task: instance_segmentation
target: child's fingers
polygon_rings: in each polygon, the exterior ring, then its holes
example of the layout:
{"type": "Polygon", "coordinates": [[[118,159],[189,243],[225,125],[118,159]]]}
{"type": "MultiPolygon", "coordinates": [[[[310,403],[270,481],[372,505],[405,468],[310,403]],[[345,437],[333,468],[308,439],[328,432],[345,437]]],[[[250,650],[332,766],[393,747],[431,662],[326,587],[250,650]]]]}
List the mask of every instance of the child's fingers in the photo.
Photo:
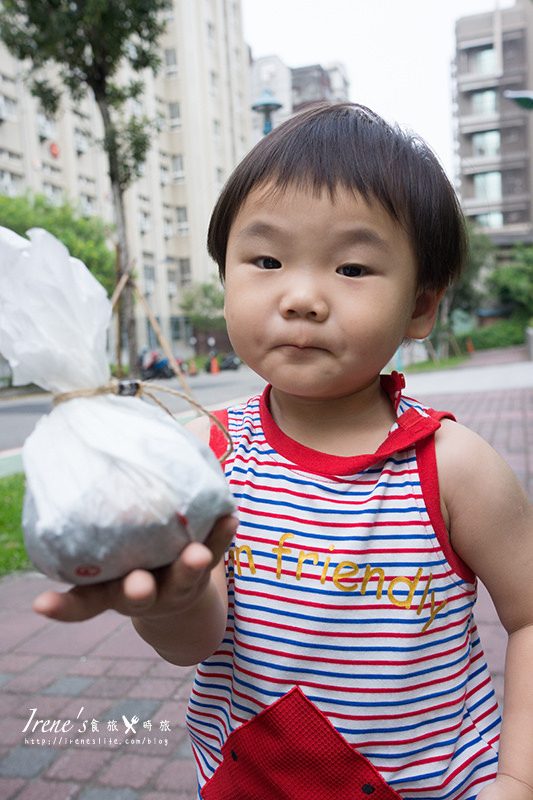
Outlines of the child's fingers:
{"type": "Polygon", "coordinates": [[[33,605],[34,610],[38,613],[56,620],[66,622],[77,622],[89,619],[107,610],[112,609],[129,616],[137,612],[137,608],[143,608],[152,604],[157,592],[153,575],[147,571],[137,570],[128,575],[125,579],[106,582],[89,586],[76,586],[65,592],[46,591],[36,598],[33,605]]]}
{"type": "Polygon", "coordinates": [[[157,613],[159,605],[170,599],[167,592],[161,591],[162,585],[170,579],[172,586],[171,592],[175,597],[186,594],[206,571],[222,557],[234,534],[238,524],[236,517],[229,515],[218,519],[205,544],[195,543],[188,545],[174,564],[154,574],[144,570],[135,570],[122,579],[84,587],[78,586],[63,593],[48,590],[35,599],[33,606],[35,612],[59,621],[72,622],[87,620],[111,608],[127,616],[138,616],[148,612],[157,613]]]}
{"type": "Polygon", "coordinates": [[[211,551],[213,555],[213,563],[217,563],[223,556],[227,548],[231,542],[234,536],[238,526],[238,520],[236,516],[232,515],[227,515],[218,519],[215,524],[205,543],[211,551]]]}

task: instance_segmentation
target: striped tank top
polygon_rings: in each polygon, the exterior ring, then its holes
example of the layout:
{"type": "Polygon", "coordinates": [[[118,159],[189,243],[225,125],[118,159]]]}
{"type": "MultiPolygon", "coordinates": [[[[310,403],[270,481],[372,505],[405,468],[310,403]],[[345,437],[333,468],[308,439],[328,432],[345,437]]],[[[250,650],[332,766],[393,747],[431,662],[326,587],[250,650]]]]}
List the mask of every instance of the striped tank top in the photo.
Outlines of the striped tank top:
{"type": "MultiPolygon", "coordinates": [[[[474,800],[481,788],[495,778],[500,718],[472,612],[476,596],[476,577],[451,548],[440,510],[434,436],[443,415],[401,396],[403,377],[396,374],[381,379],[396,408],[397,419],[384,443],[373,455],[350,457],[327,456],[292,441],[277,427],[268,410],[268,392],[227,410],[227,424],[235,447],[224,468],[239,509],[240,526],[226,557],[230,609],[225,637],[217,652],[198,666],[186,719],[197,764],[200,797],[208,797],[208,783],[223,760],[222,751],[229,737],[295,689],[326,718],[343,740],[372,764],[390,787],[406,800],[474,800]]],[[[292,798],[281,791],[271,797],[292,798]]]]}

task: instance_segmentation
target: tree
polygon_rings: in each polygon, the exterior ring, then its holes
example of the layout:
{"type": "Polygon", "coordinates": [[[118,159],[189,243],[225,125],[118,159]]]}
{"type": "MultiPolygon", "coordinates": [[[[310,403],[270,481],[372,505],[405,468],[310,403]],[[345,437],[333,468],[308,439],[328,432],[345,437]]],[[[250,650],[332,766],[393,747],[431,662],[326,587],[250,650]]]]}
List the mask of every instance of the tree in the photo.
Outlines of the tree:
{"type": "Polygon", "coordinates": [[[224,292],[217,278],[212,281],[195,285],[189,288],[184,294],[180,305],[196,332],[208,332],[225,329],[225,322],[223,314],[224,302],[224,292]]]}
{"type": "Polygon", "coordinates": [[[522,244],[516,244],[511,253],[512,262],[494,271],[487,282],[503,306],[513,306],[515,316],[522,318],[525,322],[533,316],[533,247],[522,244]]]}
{"type": "Polygon", "coordinates": [[[465,265],[459,281],[454,285],[451,300],[450,313],[457,309],[469,312],[476,311],[484,294],[484,289],[481,273],[494,267],[496,248],[489,236],[475,229],[468,222],[468,252],[465,265]]]}
{"type": "MultiPolygon", "coordinates": [[[[52,117],[58,114],[64,87],[74,103],[78,103],[91,90],[101,115],[104,131],[103,146],[107,155],[118,242],[119,275],[131,272],[124,209],[124,191],[138,175],[149,148],[152,126],[146,117],[128,113],[132,102],[139,99],[145,87],[140,75],[146,68],[156,73],[160,65],[157,43],[165,25],[162,12],[171,7],[171,0],[2,0],[0,7],[0,38],[15,57],[28,63],[31,91],[38,99],[44,112],[52,117]],[[55,67],[61,83],[51,82],[45,71],[51,64],[55,67]],[[133,77],[128,81],[119,79],[122,67],[129,67],[133,77]]],[[[137,369],[137,348],[135,324],[133,287],[127,283],[123,296],[124,316],[127,328],[130,372],[137,369]]]]}
{"type": "Polygon", "coordinates": [[[67,202],[59,206],[51,203],[43,196],[27,196],[12,197],[0,196],[0,225],[11,229],[23,237],[29,229],[35,227],[43,227],[66,245],[72,256],[80,259],[103,285],[107,292],[111,294],[115,280],[116,266],[115,254],[108,247],[105,223],[98,217],[86,218],[78,214],[72,205],[67,202]]]}

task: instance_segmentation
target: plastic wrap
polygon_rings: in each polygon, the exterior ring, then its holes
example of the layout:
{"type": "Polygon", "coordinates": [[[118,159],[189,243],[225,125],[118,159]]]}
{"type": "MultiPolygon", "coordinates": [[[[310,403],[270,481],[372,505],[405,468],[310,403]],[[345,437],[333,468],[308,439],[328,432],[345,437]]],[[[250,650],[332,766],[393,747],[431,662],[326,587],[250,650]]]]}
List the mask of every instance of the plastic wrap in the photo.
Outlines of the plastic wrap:
{"type": "MultiPolygon", "coordinates": [[[[136,397],[103,394],[89,397],[74,397],[56,405],[49,415],[43,416],[25,442],[22,455],[27,482],[23,513],[24,538],[28,555],[35,567],[50,577],[76,584],[87,584],[117,578],[138,567],[153,569],[172,562],[189,541],[203,541],[218,517],[235,510],[222,470],[211,451],[162,409],[136,397]]],[[[0,227],[0,351],[11,365],[14,385],[34,383],[56,394],[92,391],[109,384],[111,378],[106,350],[106,339],[112,310],[104,289],[80,261],[69,256],[67,249],[44,229],[29,230],[28,240],[0,227]]]]}

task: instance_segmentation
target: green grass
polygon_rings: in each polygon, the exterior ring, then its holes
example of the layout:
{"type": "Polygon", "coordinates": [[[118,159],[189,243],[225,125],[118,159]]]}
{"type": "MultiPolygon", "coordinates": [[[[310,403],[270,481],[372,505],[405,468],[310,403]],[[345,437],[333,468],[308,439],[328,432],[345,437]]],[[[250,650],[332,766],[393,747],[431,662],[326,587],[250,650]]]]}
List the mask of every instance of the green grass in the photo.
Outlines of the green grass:
{"type": "Polygon", "coordinates": [[[465,362],[468,358],[468,356],[453,356],[447,359],[442,359],[437,362],[430,360],[407,366],[403,369],[403,372],[410,373],[425,371],[448,369],[455,367],[465,362]]]}
{"type": "Polygon", "coordinates": [[[21,521],[23,498],[24,494],[25,478],[23,474],[16,474],[0,479],[0,576],[31,567],[24,548],[21,521]]]}

